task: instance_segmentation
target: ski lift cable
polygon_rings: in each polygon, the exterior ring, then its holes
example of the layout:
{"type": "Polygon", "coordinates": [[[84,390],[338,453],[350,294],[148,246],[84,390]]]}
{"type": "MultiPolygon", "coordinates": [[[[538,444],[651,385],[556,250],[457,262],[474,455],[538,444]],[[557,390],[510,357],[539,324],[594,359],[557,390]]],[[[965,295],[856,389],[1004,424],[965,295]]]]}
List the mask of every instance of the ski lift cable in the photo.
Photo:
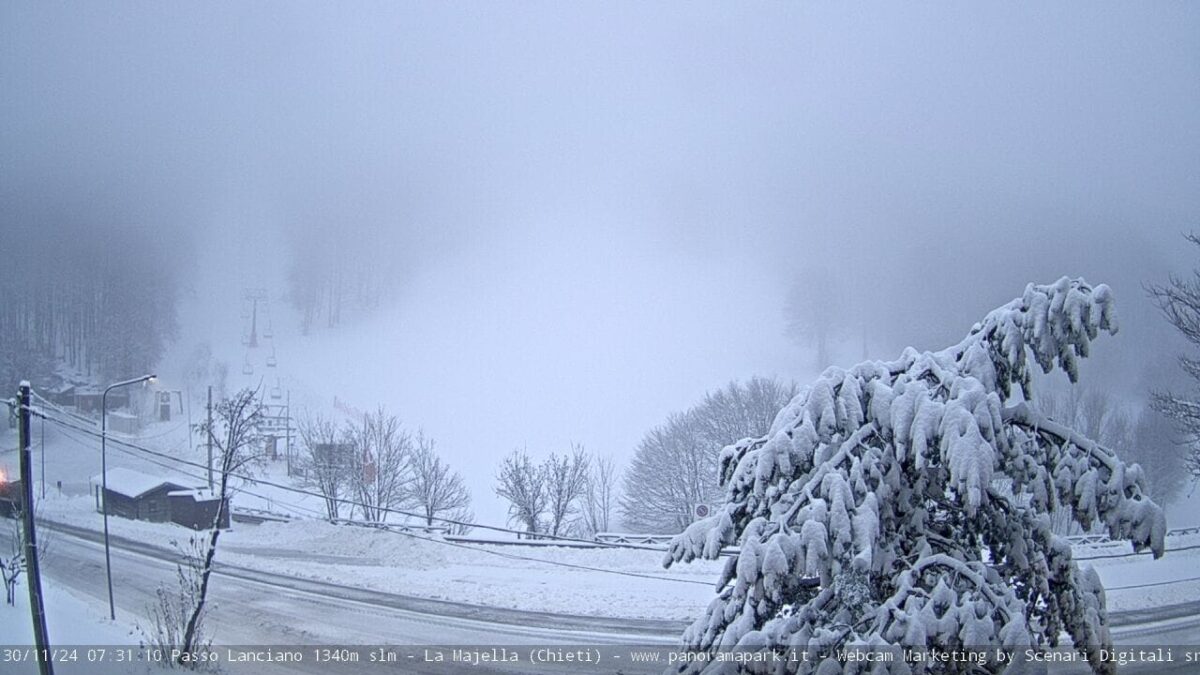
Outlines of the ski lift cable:
{"type": "MultiPolygon", "coordinates": [[[[603,548],[620,548],[666,552],[666,547],[610,542],[602,542],[594,540],[541,533],[536,533],[537,538],[547,540],[581,543],[603,548]]],[[[208,469],[205,465],[169,455],[125,440],[109,436],[108,442],[120,444],[174,462],[199,468],[208,469]]],[[[516,535],[528,535],[531,533],[504,527],[474,523],[434,515],[433,520],[444,523],[516,535]]],[[[319,493],[238,473],[231,473],[230,475],[259,484],[303,495],[324,499],[324,496],[319,493]]],[[[337,499],[340,504],[371,508],[384,513],[399,515],[424,520],[425,515],[394,508],[371,505],[347,499],[337,499]]],[[[57,418],[46,416],[49,421],[73,428],[99,438],[102,434],[95,430],[77,427],[57,418]]]]}

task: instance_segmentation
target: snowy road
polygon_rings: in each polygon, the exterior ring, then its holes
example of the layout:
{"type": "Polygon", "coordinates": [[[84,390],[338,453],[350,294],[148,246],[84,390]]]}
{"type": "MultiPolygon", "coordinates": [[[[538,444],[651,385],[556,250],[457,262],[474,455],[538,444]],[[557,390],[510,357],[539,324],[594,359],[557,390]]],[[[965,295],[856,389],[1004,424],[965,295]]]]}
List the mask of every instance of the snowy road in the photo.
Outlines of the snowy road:
{"type": "MultiPolygon", "coordinates": [[[[408,597],[301,579],[225,565],[214,580],[212,598],[217,602],[210,619],[217,645],[391,645],[400,659],[395,663],[378,665],[318,663],[311,658],[292,664],[255,663],[249,670],[225,665],[232,672],[279,673],[510,673],[532,672],[526,656],[531,645],[571,647],[633,645],[668,647],[674,644],[681,626],[678,622],[614,620],[498,609],[408,597]],[[472,650],[493,646],[521,650],[521,662],[507,665],[425,661],[424,645],[441,646],[437,653],[451,659],[454,646],[472,650]]],[[[113,550],[113,570],[119,620],[128,626],[143,622],[158,585],[171,581],[175,569],[168,550],[117,537],[113,550]]],[[[49,584],[66,586],[106,607],[102,545],[96,532],[62,525],[50,534],[50,552],[44,568],[49,584]]],[[[1200,644],[1200,606],[1190,605],[1113,615],[1117,645],[1138,646],[1200,644]]],[[[614,661],[608,648],[601,664],[562,664],[538,667],[534,672],[661,673],[664,664],[631,663],[627,658],[614,661]]],[[[1139,664],[1122,668],[1120,672],[1188,671],[1193,665],[1177,664],[1139,664]]],[[[111,670],[59,668],[59,672],[143,672],[114,666],[111,670]]],[[[71,643],[70,636],[56,635],[50,616],[51,638],[60,644],[71,643]]],[[[1050,672],[1088,672],[1082,668],[1056,666],[1050,672]]],[[[128,642],[136,644],[141,636],[131,635],[128,642]]]]}
{"type": "MultiPolygon", "coordinates": [[[[550,645],[674,645],[679,625],[665,622],[596,619],[499,610],[390,595],[225,566],[214,579],[211,596],[216,605],[210,619],[216,645],[440,645],[448,659],[451,647],[550,645]]],[[[162,550],[126,540],[113,540],[112,561],[118,620],[128,624],[143,623],[157,586],[173,579],[174,563],[161,558],[162,550]]],[[[44,570],[48,584],[64,585],[107,606],[102,545],[94,533],[72,529],[53,531],[44,570]]],[[[464,663],[424,663],[420,649],[415,658],[390,666],[380,666],[378,672],[461,673],[464,663]]],[[[287,665],[255,664],[253,672],[337,672],[337,664],[308,662],[287,665]]],[[[527,662],[513,668],[473,665],[469,672],[528,672],[527,662]]],[[[70,636],[55,635],[51,616],[51,639],[63,645],[71,642],[70,636]]],[[[581,672],[577,664],[538,672],[581,672]]],[[[611,666],[593,672],[616,672],[611,666]]],[[[639,672],[625,667],[622,672],[639,672]]]]}

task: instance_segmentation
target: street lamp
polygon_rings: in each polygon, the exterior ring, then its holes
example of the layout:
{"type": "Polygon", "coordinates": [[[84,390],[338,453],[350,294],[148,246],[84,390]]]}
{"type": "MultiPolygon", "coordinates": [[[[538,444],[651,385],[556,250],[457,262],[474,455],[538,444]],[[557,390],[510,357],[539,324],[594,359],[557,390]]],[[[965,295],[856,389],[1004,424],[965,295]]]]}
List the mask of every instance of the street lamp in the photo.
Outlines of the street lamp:
{"type": "Polygon", "coordinates": [[[106,467],[106,399],[109,392],[115,388],[145,382],[151,382],[156,379],[156,375],[151,374],[111,384],[103,391],[101,412],[102,428],[101,440],[102,444],[102,494],[105,555],[106,566],[107,586],[110,608],[110,620],[115,621],[115,609],[112,580],[108,521],[106,467]]]}

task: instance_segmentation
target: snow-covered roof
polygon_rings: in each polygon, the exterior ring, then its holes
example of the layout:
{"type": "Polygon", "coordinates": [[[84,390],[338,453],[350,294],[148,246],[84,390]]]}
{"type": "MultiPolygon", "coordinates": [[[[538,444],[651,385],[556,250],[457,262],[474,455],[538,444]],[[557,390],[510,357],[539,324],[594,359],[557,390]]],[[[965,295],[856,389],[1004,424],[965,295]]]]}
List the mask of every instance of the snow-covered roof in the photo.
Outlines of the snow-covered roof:
{"type": "MultiPolygon", "coordinates": [[[[125,468],[115,468],[107,471],[107,489],[113,492],[136,498],[165,484],[180,488],[198,488],[204,486],[204,481],[197,479],[171,474],[159,475],[152,475],[125,468]]],[[[102,485],[102,476],[98,474],[91,478],[91,485],[102,485]]]]}
{"type": "Polygon", "coordinates": [[[167,497],[190,497],[195,501],[199,502],[204,501],[216,501],[218,498],[215,493],[207,489],[202,489],[198,488],[196,489],[174,490],[167,493],[167,497]]]}

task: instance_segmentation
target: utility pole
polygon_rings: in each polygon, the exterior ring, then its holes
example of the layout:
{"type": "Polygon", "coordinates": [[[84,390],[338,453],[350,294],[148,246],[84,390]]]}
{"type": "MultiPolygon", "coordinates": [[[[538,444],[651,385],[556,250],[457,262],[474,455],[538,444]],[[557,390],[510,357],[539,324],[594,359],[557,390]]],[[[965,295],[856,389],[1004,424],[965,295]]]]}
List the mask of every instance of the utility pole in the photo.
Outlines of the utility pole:
{"type": "Polygon", "coordinates": [[[286,427],[285,432],[285,447],[287,470],[287,476],[292,477],[290,425],[291,422],[290,413],[290,388],[287,393],[285,412],[286,427]]]}
{"type": "MultiPolygon", "coordinates": [[[[41,417],[41,421],[40,425],[41,429],[40,449],[41,489],[41,498],[45,499],[45,427],[45,416],[44,413],[41,417]]],[[[42,406],[44,412],[46,406],[42,406]]]]}
{"type": "Polygon", "coordinates": [[[50,648],[46,623],[41,584],[39,554],[36,539],[32,482],[31,435],[30,422],[30,382],[22,381],[19,386],[19,440],[20,454],[19,458],[24,532],[24,554],[32,621],[40,675],[53,675],[53,667],[50,657],[50,648]]]}
{"type": "Polygon", "coordinates": [[[208,487],[210,491],[214,489],[213,466],[212,435],[212,387],[210,384],[207,389],[207,438],[206,438],[208,457],[207,465],[208,469],[207,475],[208,481],[208,487]]]}

